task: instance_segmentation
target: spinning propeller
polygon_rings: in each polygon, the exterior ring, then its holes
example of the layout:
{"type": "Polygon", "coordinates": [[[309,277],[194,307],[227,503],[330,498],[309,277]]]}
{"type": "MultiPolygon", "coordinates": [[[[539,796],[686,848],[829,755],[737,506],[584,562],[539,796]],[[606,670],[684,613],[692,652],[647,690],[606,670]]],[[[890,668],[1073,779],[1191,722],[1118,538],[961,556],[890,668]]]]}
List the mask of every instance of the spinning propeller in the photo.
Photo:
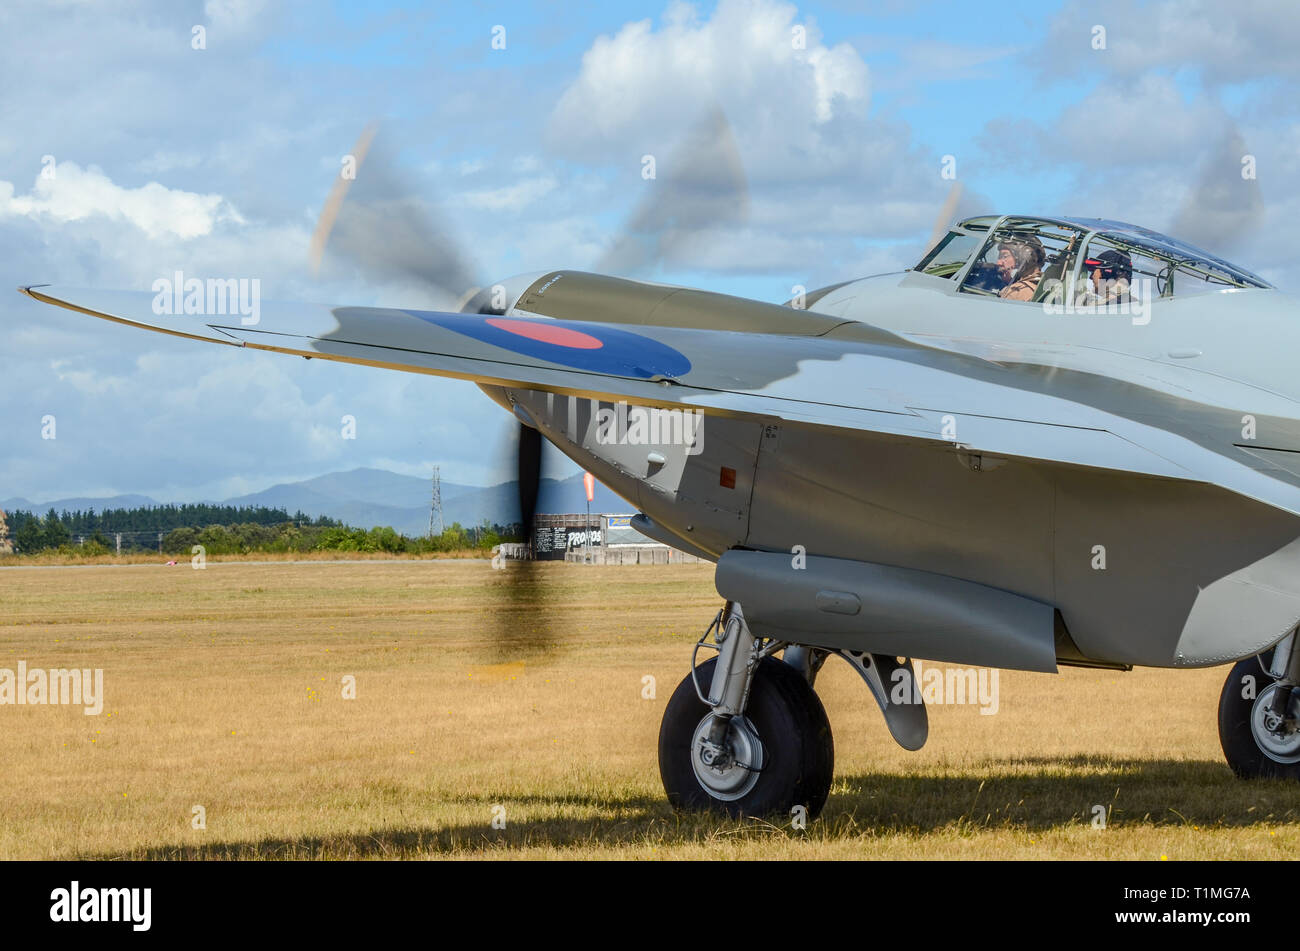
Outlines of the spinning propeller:
{"type": "MultiPolygon", "coordinates": [[[[349,265],[367,282],[397,282],[411,285],[425,300],[414,302],[429,308],[501,315],[504,310],[493,307],[477,270],[430,203],[419,198],[396,171],[393,157],[383,151],[377,122],[365,127],[351,153],[350,175],[340,174],[324,205],[309,247],[312,272],[319,275],[326,258],[349,265]]],[[[663,263],[682,263],[700,237],[719,227],[739,224],[747,219],[750,205],[747,181],[733,131],[720,110],[714,109],[692,128],[679,148],[657,167],[655,178],[645,182],[647,193],[594,267],[598,272],[629,277],[647,274],[663,263]]],[[[534,522],[539,498],[543,440],[539,431],[521,422],[516,437],[519,522],[530,541],[535,538],[534,522]]],[[[508,596],[512,615],[530,612],[540,620],[547,612],[536,608],[541,593],[534,563],[528,560],[509,573],[508,596]]],[[[510,658],[549,646],[535,628],[521,638],[522,624],[512,623],[497,640],[499,657],[510,658]]]]}
{"type": "Polygon", "coordinates": [[[1231,257],[1235,248],[1262,220],[1265,210],[1258,182],[1253,175],[1253,159],[1248,159],[1252,167],[1247,167],[1248,151],[1244,139],[1235,127],[1230,127],[1226,135],[1212,149],[1203,163],[1198,179],[1190,187],[1183,203],[1169,228],[1171,236],[1225,257],[1231,257]]]}

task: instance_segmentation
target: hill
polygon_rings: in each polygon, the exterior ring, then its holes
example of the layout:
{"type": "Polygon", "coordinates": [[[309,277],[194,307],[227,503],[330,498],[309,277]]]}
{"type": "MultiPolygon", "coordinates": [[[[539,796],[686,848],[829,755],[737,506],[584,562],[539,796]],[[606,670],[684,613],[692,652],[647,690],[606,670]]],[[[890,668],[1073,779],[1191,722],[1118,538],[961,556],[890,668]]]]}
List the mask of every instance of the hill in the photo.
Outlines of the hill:
{"type": "MultiPolygon", "coordinates": [[[[429,528],[430,480],[372,468],[360,468],[348,471],[331,473],[301,481],[274,485],[264,490],[222,500],[223,504],[277,507],[292,513],[300,511],[312,517],[327,515],[356,527],[390,526],[406,535],[424,535],[429,528]]],[[[517,519],[517,482],[511,481],[485,487],[443,482],[441,488],[445,524],[476,525],[484,521],[506,523],[517,519]]],[[[162,503],[143,495],[126,494],[100,498],[75,497],[38,502],[19,497],[0,501],[0,507],[8,511],[19,509],[43,513],[52,507],[58,511],[156,506],[162,503]]],[[[576,513],[586,510],[581,473],[562,480],[543,479],[539,496],[539,513],[576,513]]],[[[598,483],[591,512],[629,512],[636,508],[598,483]]]]}

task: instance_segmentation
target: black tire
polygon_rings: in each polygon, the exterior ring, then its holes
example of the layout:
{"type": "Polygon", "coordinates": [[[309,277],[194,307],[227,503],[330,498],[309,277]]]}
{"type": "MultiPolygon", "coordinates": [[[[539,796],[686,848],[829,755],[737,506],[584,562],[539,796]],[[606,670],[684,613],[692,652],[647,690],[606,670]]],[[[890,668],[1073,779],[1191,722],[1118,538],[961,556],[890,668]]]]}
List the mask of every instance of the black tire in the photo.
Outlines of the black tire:
{"type": "Polygon", "coordinates": [[[1221,746],[1228,763],[1238,777],[1245,779],[1266,778],[1300,779],[1300,764],[1282,764],[1268,757],[1260,748],[1252,732],[1251,717],[1255,700],[1274,680],[1266,671],[1269,662],[1266,654],[1262,659],[1253,657],[1239,661],[1232,668],[1225,682],[1219,705],[1219,731],[1221,746]]]}
{"type": "MultiPolygon", "coordinates": [[[[827,801],[833,776],[833,742],[829,722],[818,695],[797,670],[772,656],[762,660],[754,675],[745,716],[754,725],[767,757],[756,785],[741,798],[727,802],[713,797],[696,776],[691,761],[693,735],[710,708],[699,700],[689,675],[680,684],[666,706],[659,739],[659,759],[661,778],[670,803],[680,811],[720,811],[732,816],[780,816],[788,819],[794,806],[803,804],[810,818],[817,816],[827,801]]],[[[716,657],[699,666],[698,675],[705,690],[712,680],[716,657]]]]}

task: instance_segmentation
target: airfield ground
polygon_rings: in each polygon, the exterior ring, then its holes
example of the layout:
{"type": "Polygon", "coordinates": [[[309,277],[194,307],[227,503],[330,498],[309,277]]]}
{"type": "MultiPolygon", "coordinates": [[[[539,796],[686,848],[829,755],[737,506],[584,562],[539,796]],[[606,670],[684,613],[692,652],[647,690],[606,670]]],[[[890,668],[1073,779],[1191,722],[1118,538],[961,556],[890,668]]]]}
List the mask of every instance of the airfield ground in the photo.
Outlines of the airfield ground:
{"type": "Polygon", "coordinates": [[[803,832],[772,823],[675,816],[663,799],[655,745],[664,705],[686,670],[692,643],[719,605],[708,565],[614,568],[540,564],[514,587],[486,562],[445,560],[296,564],[209,563],[205,571],[157,565],[0,569],[0,667],[103,668],[106,702],[101,716],[59,706],[0,706],[0,858],[409,858],[436,857],[619,858],[1284,858],[1300,846],[1300,784],[1234,780],[1218,750],[1215,711],[1225,670],[1116,672],[1067,670],[1058,675],[1000,672],[998,713],[983,716],[976,705],[931,708],[931,742],[916,754],[893,744],[868,693],[845,663],[829,662],[817,684],[835,732],[836,778],[828,808],[803,832]],[[356,700],[341,697],[344,676],[355,676],[356,700]],[[655,699],[643,699],[645,676],[655,677],[655,699]],[[1108,814],[1104,830],[1093,826],[1097,805],[1108,814]],[[194,828],[195,805],[204,809],[206,829],[194,828]]]}

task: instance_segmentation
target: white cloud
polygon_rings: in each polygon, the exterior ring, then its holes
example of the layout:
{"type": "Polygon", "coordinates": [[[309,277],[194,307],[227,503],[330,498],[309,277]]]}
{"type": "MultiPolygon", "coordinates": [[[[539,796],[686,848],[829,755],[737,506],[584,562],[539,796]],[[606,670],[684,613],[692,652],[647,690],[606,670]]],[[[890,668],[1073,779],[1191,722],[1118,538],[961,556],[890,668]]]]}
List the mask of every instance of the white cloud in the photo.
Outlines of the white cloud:
{"type": "Polygon", "coordinates": [[[189,169],[196,168],[203,160],[199,154],[191,152],[181,152],[166,150],[158,150],[148,157],[135,163],[134,168],[147,175],[156,175],[179,169],[189,169]]]}
{"type": "Polygon", "coordinates": [[[518,212],[554,191],[558,182],[553,178],[548,176],[521,181],[514,184],[495,189],[480,190],[463,193],[461,200],[470,207],[491,211],[518,212]]]}
{"type": "Polygon", "coordinates": [[[674,2],[655,31],[649,19],[627,24],[613,36],[599,36],[583,57],[580,74],[562,96],[552,115],[551,136],[563,148],[581,151],[607,148],[611,141],[636,149],[636,142],[646,148],[682,129],[683,120],[716,100],[728,114],[746,116],[770,138],[789,141],[842,115],[864,115],[869,102],[870,80],[868,66],[846,42],[827,48],[813,24],[799,23],[795,6],[770,0],[722,0],[709,20],[701,21],[695,6],[674,2]],[[805,30],[804,48],[797,48],[793,31],[797,25],[805,30]]]}
{"type": "Polygon", "coordinates": [[[86,396],[99,397],[112,394],[120,394],[127,391],[129,381],[124,376],[87,369],[77,369],[72,365],[72,361],[65,359],[55,359],[49,364],[59,382],[65,384],[73,390],[86,396]]]}
{"type": "Polygon", "coordinates": [[[242,29],[248,26],[258,17],[264,6],[264,0],[206,0],[203,11],[213,26],[231,29],[242,29]]]}
{"type": "Polygon", "coordinates": [[[59,224],[100,216],[133,224],[151,238],[175,237],[187,239],[210,234],[217,222],[224,220],[243,222],[237,211],[219,195],[169,189],[154,181],[137,188],[118,186],[96,166],[83,169],[74,162],[64,161],[52,167],[53,175],[38,174],[31,192],[24,196],[16,195],[13,183],[0,180],[0,217],[23,216],[38,221],[43,219],[59,224]]]}
{"type": "Polygon", "coordinates": [[[1272,0],[1235,0],[1230,4],[1212,0],[1163,0],[1138,6],[1126,0],[1071,0],[1052,18],[1045,40],[1031,57],[1046,74],[1058,77],[1072,68],[1088,71],[1109,70],[1132,76],[1156,67],[1197,69],[1211,82],[1232,82],[1253,79],[1270,79],[1297,72],[1296,48],[1300,48],[1300,22],[1289,5],[1272,0]],[[1094,49],[1094,29],[1105,27],[1105,49],[1094,49]]]}
{"type": "MultiPolygon", "coordinates": [[[[870,115],[872,76],[867,64],[852,44],[826,42],[816,24],[781,0],[721,0],[709,15],[686,3],[673,3],[657,23],[643,19],[595,39],[583,57],[581,68],[551,112],[547,137],[552,152],[579,164],[599,163],[612,171],[599,193],[577,208],[624,206],[622,227],[604,236],[607,253],[598,262],[621,273],[672,281],[674,270],[709,269],[743,274],[774,267],[832,280],[861,255],[847,241],[894,239],[910,242],[927,233],[948,189],[938,175],[939,157],[917,148],[907,122],[870,115]],[[661,251],[663,268],[648,267],[622,253],[630,231],[632,245],[661,251]],[[655,156],[656,182],[643,181],[644,155],[655,156]],[[683,227],[697,233],[660,239],[659,226],[683,227]],[[699,193],[719,205],[716,211],[703,207],[699,193]],[[725,127],[714,122],[715,107],[727,119],[725,127]],[[715,201],[734,193],[734,202],[715,201]]],[[[569,198],[563,186],[546,207],[569,198]]]]}
{"type": "Polygon", "coordinates": [[[1133,80],[1103,83],[1059,118],[1046,145],[1048,154],[1066,155],[1073,161],[1093,162],[1106,166],[1117,164],[1141,164],[1194,154],[1222,136],[1227,124],[1224,110],[1206,98],[1187,100],[1169,76],[1147,72],[1133,80]]]}

